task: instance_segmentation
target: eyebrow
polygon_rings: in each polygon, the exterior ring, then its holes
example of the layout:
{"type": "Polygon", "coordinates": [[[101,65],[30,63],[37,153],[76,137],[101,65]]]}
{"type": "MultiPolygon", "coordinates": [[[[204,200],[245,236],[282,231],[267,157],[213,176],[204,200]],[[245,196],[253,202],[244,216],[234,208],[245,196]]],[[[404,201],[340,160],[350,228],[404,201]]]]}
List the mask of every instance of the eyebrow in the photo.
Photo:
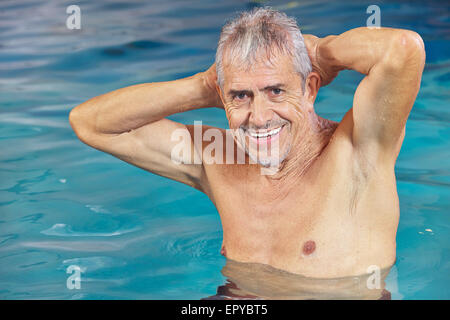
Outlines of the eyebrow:
{"type": "MultiPolygon", "coordinates": [[[[228,91],[228,95],[234,96],[235,95],[242,93],[248,93],[246,94],[252,93],[252,91],[247,89],[240,90],[236,90],[232,89],[228,91]]],[[[271,85],[264,87],[261,91],[278,88],[284,88],[286,85],[282,83],[276,83],[278,84],[271,85]]]]}
{"type": "Polygon", "coordinates": [[[284,88],[285,86],[286,85],[282,83],[278,83],[276,84],[267,86],[262,90],[265,90],[277,88],[284,88]]]}
{"type": "Polygon", "coordinates": [[[251,90],[229,90],[228,93],[228,95],[233,96],[238,95],[242,93],[249,94],[253,93],[252,92],[251,90]]]}

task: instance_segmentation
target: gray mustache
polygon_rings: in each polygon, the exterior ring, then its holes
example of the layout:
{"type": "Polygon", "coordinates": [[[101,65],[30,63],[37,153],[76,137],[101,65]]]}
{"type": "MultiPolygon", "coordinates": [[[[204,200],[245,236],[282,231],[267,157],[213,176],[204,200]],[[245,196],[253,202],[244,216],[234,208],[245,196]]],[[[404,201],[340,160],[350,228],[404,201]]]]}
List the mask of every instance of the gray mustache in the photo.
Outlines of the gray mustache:
{"type": "Polygon", "coordinates": [[[274,121],[269,121],[264,124],[264,126],[245,125],[241,125],[240,128],[240,129],[245,130],[266,130],[270,128],[273,128],[280,127],[286,124],[289,124],[290,122],[286,120],[276,120],[274,121]]]}

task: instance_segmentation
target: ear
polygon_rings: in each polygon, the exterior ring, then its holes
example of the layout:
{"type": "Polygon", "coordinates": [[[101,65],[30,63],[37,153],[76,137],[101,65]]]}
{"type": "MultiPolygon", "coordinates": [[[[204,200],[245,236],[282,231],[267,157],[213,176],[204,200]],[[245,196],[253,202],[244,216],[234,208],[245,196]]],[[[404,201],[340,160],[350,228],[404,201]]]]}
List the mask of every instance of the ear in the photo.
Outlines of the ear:
{"type": "Polygon", "coordinates": [[[320,76],[317,72],[313,71],[308,75],[308,76],[305,82],[305,90],[304,94],[305,98],[309,100],[312,103],[314,103],[318,93],[319,89],[321,86],[321,80],[320,76]]]}
{"type": "Polygon", "coordinates": [[[225,105],[224,99],[223,98],[222,91],[220,87],[217,82],[216,80],[215,87],[217,92],[223,105],[225,105]]]}

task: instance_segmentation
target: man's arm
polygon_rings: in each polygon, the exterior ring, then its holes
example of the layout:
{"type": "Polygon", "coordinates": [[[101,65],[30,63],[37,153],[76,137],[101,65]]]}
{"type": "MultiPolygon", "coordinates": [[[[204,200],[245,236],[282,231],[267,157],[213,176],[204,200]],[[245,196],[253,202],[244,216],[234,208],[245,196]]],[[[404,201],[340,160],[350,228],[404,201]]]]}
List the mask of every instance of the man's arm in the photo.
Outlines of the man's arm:
{"type": "MultiPolygon", "coordinates": [[[[127,162],[149,171],[187,184],[205,192],[207,185],[202,164],[177,164],[171,160],[171,153],[174,146],[179,145],[180,141],[171,141],[172,132],[177,129],[188,129],[193,137],[193,126],[188,126],[166,119],[168,115],[204,107],[220,107],[221,103],[215,88],[215,64],[209,70],[184,79],[167,82],[140,84],[120,89],[91,99],[76,107],[70,112],[69,121],[77,135],[83,142],[97,149],[111,154],[127,162]]],[[[196,152],[202,152],[194,147],[194,142],[190,139],[191,160],[196,152]]]]}
{"type": "Polygon", "coordinates": [[[404,135],[405,124],[418,92],[425,61],[425,54],[423,41],[419,35],[413,31],[385,28],[378,29],[358,28],[346,32],[338,36],[330,36],[320,39],[311,36],[305,40],[309,51],[311,47],[313,68],[318,71],[325,86],[340,70],[347,69],[355,70],[366,75],[356,90],[350,120],[351,136],[354,146],[376,161],[395,160],[404,135]]]}

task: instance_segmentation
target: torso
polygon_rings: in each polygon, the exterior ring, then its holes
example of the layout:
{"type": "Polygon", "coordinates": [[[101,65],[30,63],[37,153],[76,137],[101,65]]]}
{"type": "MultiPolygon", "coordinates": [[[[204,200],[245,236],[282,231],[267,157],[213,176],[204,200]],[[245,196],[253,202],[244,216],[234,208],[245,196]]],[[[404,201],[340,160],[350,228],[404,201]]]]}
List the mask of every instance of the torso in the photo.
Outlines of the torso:
{"type": "Polygon", "coordinates": [[[210,187],[209,196],[216,206],[221,218],[223,229],[223,253],[227,258],[242,262],[253,262],[267,264],[280,269],[310,277],[330,278],[364,274],[370,265],[375,265],[382,269],[395,263],[395,239],[399,216],[399,207],[394,170],[394,166],[373,167],[352,145],[346,130],[338,127],[326,147],[320,155],[296,183],[290,183],[288,191],[282,183],[273,182],[261,175],[258,165],[206,165],[205,168],[210,187]]]}

